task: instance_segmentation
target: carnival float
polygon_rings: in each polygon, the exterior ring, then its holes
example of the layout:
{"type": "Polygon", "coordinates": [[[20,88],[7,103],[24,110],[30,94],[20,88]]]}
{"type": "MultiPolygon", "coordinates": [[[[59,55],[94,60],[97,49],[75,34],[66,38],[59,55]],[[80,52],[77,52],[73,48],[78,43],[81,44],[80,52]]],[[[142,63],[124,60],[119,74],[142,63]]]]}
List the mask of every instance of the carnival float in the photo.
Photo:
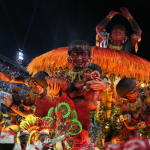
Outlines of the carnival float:
{"type": "MultiPolygon", "coordinates": [[[[91,46],[86,42],[82,40],[73,41],[68,47],[62,47],[52,50],[33,59],[28,66],[27,69],[31,76],[26,79],[17,77],[13,79],[1,73],[0,77],[7,82],[14,83],[20,83],[25,84],[31,88],[24,98],[18,97],[16,88],[11,89],[15,92],[16,96],[4,97],[5,104],[9,109],[8,113],[12,118],[16,118],[15,122],[11,122],[11,125],[5,128],[4,121],[4,114],[0,112],[0,121],[2,131],[13,131],[17,137],[16,142],[22,141],[21,135],[28,135],[27,141],[32,145],[39,141],[39,146],[34,148],[42,150],[52,148],[56,150],[69,149],[73,150],[100,149],[115,150],[128,149],[133,145],[140,149],[146,150],[150,146],[148,142],[150,135],[150,100],[149,96],[150,68],[150,62],[136,55],[129,53],[134,47],[137,53],[137,43],[140,42],[141,30],[129,12],[127,8],[120,8],[122,13],[112,11],[96,26],[96,46],[91,46]],[[127,18],[134,31],[130,39],[127,40],[125,28],[119,25],[113,27],[110,34],[107,33],[105,28],[114,15],[121,15],[127,18]],[[48,135],[42,141],[42,135],[48,135]]],[[[15,144],[15,150],[18,148],[15,144]]]]}

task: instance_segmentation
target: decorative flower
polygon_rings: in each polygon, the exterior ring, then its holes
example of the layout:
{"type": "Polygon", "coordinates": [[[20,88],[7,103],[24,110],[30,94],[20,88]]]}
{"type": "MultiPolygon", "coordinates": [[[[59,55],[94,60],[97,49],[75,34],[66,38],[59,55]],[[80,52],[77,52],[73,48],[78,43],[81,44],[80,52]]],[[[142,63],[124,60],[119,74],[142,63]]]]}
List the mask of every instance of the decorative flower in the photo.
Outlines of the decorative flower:
{"type": "Polygon", "coordinates": [[[100,77],[100,75],[98,71],[95,71],[91,73],[91,77],[92,79],[96,79],[100,77]]]}
{"type": "Polygon", "coordinates": [[[17,110],[18,109],[17,105],[13,105],[12,108],[13,110],[17,110]]]}

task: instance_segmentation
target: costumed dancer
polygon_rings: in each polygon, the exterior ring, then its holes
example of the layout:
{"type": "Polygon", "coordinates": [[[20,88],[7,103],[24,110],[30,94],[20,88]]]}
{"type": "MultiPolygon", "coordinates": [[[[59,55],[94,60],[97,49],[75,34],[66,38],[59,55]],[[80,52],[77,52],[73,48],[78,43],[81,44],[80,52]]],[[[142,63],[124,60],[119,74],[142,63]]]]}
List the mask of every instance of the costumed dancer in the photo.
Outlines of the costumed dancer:
{"type": "Polygon", "coordinates": [[[34,145],[37,150],[41,150],[50,149],[54,146],[53,145],[60,141],[64,140],[68,135],[69,137],[69,134],[66,134],[53,139],[50,139],[49,137],[49,133],[47,131],[43,130],[42,131],[41,130],[39,134],[40,136],[38,141],[34,143],[34,145]]]}
{"type": "Polygon", "coordinates": [[[39,133],[39,140],[38,141],[34,143],[34,147],[39,150],[42,150],[43,146],[43,142],[49,137],[49,134],[47,130],[41,130],[39,133]]]}
{"type": "Polygon", "coordinates": [[[111,11],[96,27],[96,32],[99,37],[100,41],[102,37],[101,31],[102,32],[103,30],[115,15],[122,15],[122,16],[127,18],[127,19],[131,25],[134,31],[134,33],[132,34],[130,39],[127,39],[125,27],[121,25],[115,25],[112,29],[110,35],[110,39],[111,43],[108,46],[109,48],[117,50],[122,50],[127,52],[131,52],[132,49],[136,46],[137,49],[137,43],[140,39],[142,32],[142,31],[134,19],[129,12],[127,8],[122,7],[120,9],[122,13],[114,12],[116,11],[111,11]]]}
{"type": "Polygon", "coordinates": [[[28,143],[27,144],[30,135],[27,130],[23,130],[25,131],[21,131],[18,137],[20,140],[20,142],[16,143],[14,149],[12,150],[36,150],[34,146],[28,143]]]}
{"type": "MultiPolygon", "coordinates": [[[[81,123],[77,120],[79,120],[74,104],[72,100],[66,96],[61,96],[57,98],[56,98],[53,103],[48,99],[45,98],[43,105],[39,109],[40,104],[37,108],[37,112],[35,112],[35,115],[39,117],[44,117],[51,120],[55,123],[50,126],[50,129],[54,129],[55,132],[54,133],[51,137],[52,141],[56,141],[54,139],[58,137],[62,137],[63,138],[62,134],[66,136],[67,136],[67,132],[69,131],[69,134],[73,135],[73,136],[69,138],[69,142],[68,140],[63,140],[63,143],[67,149],[68,149],[74,145],[72,144],[70,145],[70,139],[74,138],[73,143],[82,143],[85,137],[77,139],[80,141],[75,141],[78,140],[74,137],[77,137],[81,135],[83,136],[83,135],[87,136],[86,134],[86,130],[84,129],[83,131],[81,123]]],[[[57,142],[55,146],[56,149],[59,149],[61,146],[62,148],[62,142],[57,142]]],[[[86,110],[84,105],[81,105],[83,111],[85,111],[86,110]]],[[[84,118],[88,118],[84,116],[83,121],[84,119],[84,118]]],[[[46,77],[47,81],[49,80],[46,77]]],[[[80,109],[81,111],[81,108],[80,109]]]]}
{"type": "Polygon", "coordinates": [[[60,142],[66,138],[70,134],[63,134],[64,130],[60,131],[60,134],[56,135],[55,132],[55,131],[59,130],[57,129],[58,123],[57,125],[58,121],[59,120],[55,120],[56,116],[52,116],[56,113],[53,113],[53,108],[55,107],[52,107],[49,111],[47,115],[49,115],[44,118],[34,117],[28,117],[21,121],[20,126],[20,130],[26,130],[30,133],[29,142],[29,143],[34,144],[35,148],[41,150],[39,149],[44,150],[50,148],[52,148],[55,143],[57,146],[57,142],[60,142]]]}
{"type": "Polygon", "coordinates": [[[0,150],[13,150],[15,143],[15,135],[11,133],[7,132],[0,132],[0,150]]]}
{"type": "MultiPolygon", "coordinates": [[[[65,134],[53,139],[48,138],[43,142],[43,146],[51,149],[54,144],[56,144],[57,147],[55,148],[58,150],[63,150],[63,148],[61,144],[61,140],[62,142],[66,137],[70,136],[68,132],[67,134],[65,134]],[[58,147],[57,145],[58,143],[58,147]]],[[[69,146],[68,150],[70,148],[69,146]]],[[[45,147],[44,149],[46,149],[45,147]]],[[[41,150],[43,150],[42,148],[41,150]]],[[[40,150],[40,149],[39,148],[39,150],[40,150]]]]}

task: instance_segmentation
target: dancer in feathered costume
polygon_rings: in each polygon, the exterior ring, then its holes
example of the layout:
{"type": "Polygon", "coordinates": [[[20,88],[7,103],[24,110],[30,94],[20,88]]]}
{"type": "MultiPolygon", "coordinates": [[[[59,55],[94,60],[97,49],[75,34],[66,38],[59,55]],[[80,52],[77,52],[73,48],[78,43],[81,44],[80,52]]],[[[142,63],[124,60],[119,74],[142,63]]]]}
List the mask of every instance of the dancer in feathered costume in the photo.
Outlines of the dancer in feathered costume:
{"type": "Polygon", "coordinates": [[[61,96],[57,98],[56,98],[52,104],[50,100],[47,96],[46,98],[42,99],[35,113],[36,116],[41,117],[45,117],[50,119],[56,122],[56,126],[51,126],[51,129],[55,129],[55,131],[62,129],[62,130],[67,132],[70,126],[70,122],[72,126],[73,127],[69,133],[72,134],[73,140],[69,140],[68,143],[73,143],[71,142],[75,143],[68,146],[73,146],[73,150],[76,149],[78,149],[84,142],[85,144],[88,136],[88,132],[90,125],[90,115],[87,107],[85,102],[83,101],[82,101],[78,104],[75,106],[73,102],[69,97],[65,96],[61,96]],[[73,124],[74,120],[76,120],[75,123],[74,122],[73,124]],[[56,119],[51,119],[54,118],[56,119]],[[70,121],[72,120],[73,122],[70,121]],[[56,110],[56,114],[55,112],[56,110]],[[80,120],[80,124],[79,122],[80,120]]]}
{"type": "Polygon", "coordinates": [[[18,138],[20,139],[20,142],[16,143],[14,149],[12,150],[36,150],[34,146],[28,143],[27,144],[30,135],[27,130],[23,130],[25,131],[20,131],[18,138]]]}
{"type": "Polygon", "coordinates": [[[49,123],[50,125],[50,120],[49,120],[45,118],[40,118],[32,116],[33,117],[28,117],[23,120],[22,121],[20,124],[21,131],[22,130],[26,130],[30,133],[29,142],[29,143],[34,144],[37,140],[38,142],[39,136],[39,132],[42,130],[44,130],[48,132],[48,134],[50,130],[49,123]]]}
{"type": "MultiPolygon", "coordinates": [[[[34,117],[33,116],[28,118],[27,118],[21,122],[20,126],[21,130],[27,130],[30,134],[28,143],[34,144],[35,147],[40,150],[43,150],[45,146],[46,147],[51,148],[52,146],[58,142],[63,140],[70,135],[68,133],[66,134],[63,132],[64,130],[61,132],[60,131],[58,128],[58,119],[56,122],[56,120],[49,117],[42,118],[34,117]]],[[[48,114],[50,115],[50,114],[51,109],[48,114]]],[[[66,144],[68,143],[66,142],[65,142],[66,144]]],[[[68,147],[70,146],[68,145],[67,145],[68,147]]]]}
{"type": "Polygon", "coordinates": [[[42,150],[43,146],[43,142],[49,137],[49,132],[45,130],[41,130],[39,133],[39,140],[38,141],[34,143],[35,148],[39,149],[37,150],[42,150]]]}

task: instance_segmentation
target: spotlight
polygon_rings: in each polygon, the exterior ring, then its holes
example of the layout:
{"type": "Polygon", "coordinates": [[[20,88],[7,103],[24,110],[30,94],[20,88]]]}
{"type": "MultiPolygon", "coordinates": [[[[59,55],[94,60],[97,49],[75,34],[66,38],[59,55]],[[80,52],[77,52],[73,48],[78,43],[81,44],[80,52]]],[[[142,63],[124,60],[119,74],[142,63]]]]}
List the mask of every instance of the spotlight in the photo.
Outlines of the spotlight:
{"type": "Polygon", "coordinates": [[[21,52],[19,52],[19,56],[23,56],[23,53],[21,52]]]}
{"type": "Polygon", "coordinates": [[[16,51],[16,62],[20,64],[22,64],[22,60],[24,59],[23,54],[23,50],[19,49],[20,50],[16,51]]]}
{"type": "Polygon", "coordinates": [[[21,56],[17,57],[21,60],[25,59],[21,56]]]}
{"type": "Polygon", "coordinates": [[[144,87],[144,83],[143,84],[142,82],[141,87],[144,87]]]}

